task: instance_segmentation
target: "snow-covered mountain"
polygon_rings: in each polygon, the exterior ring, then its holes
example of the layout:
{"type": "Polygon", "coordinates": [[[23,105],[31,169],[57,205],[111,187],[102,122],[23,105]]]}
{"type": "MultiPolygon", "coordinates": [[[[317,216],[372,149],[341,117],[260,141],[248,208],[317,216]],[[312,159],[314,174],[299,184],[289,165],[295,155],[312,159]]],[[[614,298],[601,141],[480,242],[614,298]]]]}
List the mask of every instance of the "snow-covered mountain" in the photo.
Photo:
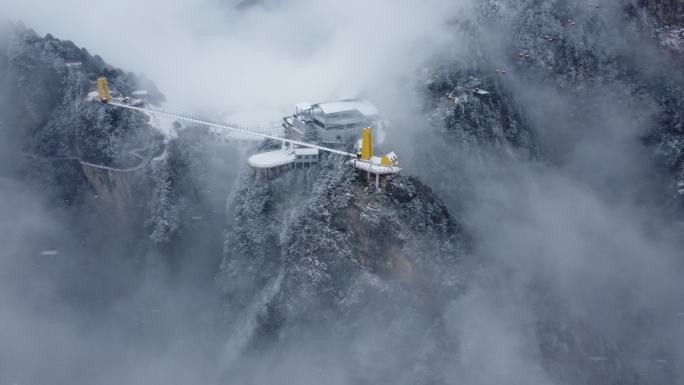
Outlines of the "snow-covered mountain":
{"type": "Polygon", "coordinates": [[[9,383],[69,382],[74,383],[276,383],[675,384],[684,378],[681,233],[684,197],[684,74],[682,64],[684,5],[681,1],[625,1],[605,3],[563,0],[491,0],[475,4],[473,13],[454,15],[451,29],[467,49],[457,56],[439,55],[413,79],[422,124],[396,141],[405,173],[389,178],[385,191],[377,192],[340,157],[325,157],[319,165],[268,176],[253,172],[244,160],[257,146],[213,143],[204,126],[186,127],[170,138],[161,134],[147,116],[85,100],[97,77],[104,75],[123,88],[149,90],[154,103],[164,100],[151,81],[118,69],[71,42],[39,35],[21,25],[3,24],[0,42],[0,206],[4,251],[0,253],[0,307],[0,359],[0,379],[9,383]]]}

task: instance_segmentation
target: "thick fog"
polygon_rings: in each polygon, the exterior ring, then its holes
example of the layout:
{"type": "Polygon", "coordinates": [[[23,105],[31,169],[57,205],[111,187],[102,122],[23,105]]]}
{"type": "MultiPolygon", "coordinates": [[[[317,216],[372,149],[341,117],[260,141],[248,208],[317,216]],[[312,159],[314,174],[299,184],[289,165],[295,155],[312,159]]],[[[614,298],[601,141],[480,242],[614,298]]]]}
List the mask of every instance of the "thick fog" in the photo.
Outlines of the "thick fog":
{"type": "MultiPolygon", "coordinates": [[[[515,151],[507,155],[500,147],[468,143],[446,144],[438,137],[423,140],[427,149],[416,150],[414,171],[424,177],[450,204],[476,238],[477,252],[482,258],[496,260],[502,276],[494,279],[489,289],[471,291],[457,307],[456,320],[464,317],[472,321],[457,332],[467,340],[475,335],[477,348],[460,350],[461,358],[481,370],[473,382],[502,383],[522,372],[538,373],[538,363],[544,361],[544,343],[528,332],[530,327],[540,328],[544,318],[554,319],[561,330],[579,325],[592,335],[576,335],[562,343],[569,350],[580,345],[581,356],[565,356],[566,365],[574,359],[597,363],[584,366],[590,383],[605,383],[592,370],[608,359],[633,368],[655,383],[672,374],[681,379],[684,358],[681,346],[684,336],[682,267],[684,223],[667,187],[666,168],[644,144],[644,138],[660,118],[654,97],[632,93],[628,83],[587,80],[590,91],[560,88],[543,76],[537,77],[511,70],[502,83],[524,108],[541,147],[543,161],[530,161],[525,151],[515,151]],[[539,312],[545,300],[556,304],[555,314],[539,312]]],[[[635,61],[636,72],[650,74],[665,71],[681,85],[681,73],[655,52],[653,42],[635,39],[631,27],[626,26],[617,5],[601,5],[609,10],[602,14],[608,31],[581,35],[596,52],[609,48],[635,61]]],[[[503,21],[497,28],[481,31],[490,45],[482,48],[499,68],[515,67],[514,29],[503,21]]],[[[548,378],[532,376],[520,383],[548,383],[548,378]]]]}
{"type": "Polygon", "coordinates": [[[156,1],[105,2],[96,6],[86,1],[33,1],[25,2],[3,1],[4,16],[23,21],[40,33],[50,33],[62,39],[71,39],[119,67],[146,75],[155,81],[168,97],[171,105],[184,110],[203,110],[225,114],[230,121],[265,124],[279,119],[285,113],[290,113],[294,104],[303,101],[313,102],[340,99],[372,93],[395,93],[397,84],[409,80],[414,70],[437,49],[453,49],[452,36],[445,27],[452,15],[457,14],[465,1],[448,2],[439,0],[394,2],[385,0],[371,2],[361,1],[270,0],[258,1],[181,0],[172,2],[156,1]],[[53,17],[57,13],[68,17],[53,17]]]}
{"type": "MultiPolygon", "coordinates": [[[[392,125],[387,145],[397,148],[406,171],[423,180],[445,202],[454,217],[474,239],[473,257],[481,259],[486,270],[460,299],[445,305],[439,316],[458,349],[445,350],[443,379],[449,383],[496,384],[554,384],[540,328],[582,331],[558,343],[580,353],[554,359],[592,375],[595,366],[631,367],[646,378],[682,378],[684,365],[683,215],[667,203],[665,171],[641,139],[654,122],[654,101],[642,96],[626,96],[621,84],[610,84],[583,100],[553,84],[512,73],[501,82],[524,110],[541,149],[540,159],[531,159],[525,151],[484,144],[445,141],[421,114],[424,68],[441,60],[473,60],[465,39],[453,22],[474,18],[471,1],[321,1],[311,0],[124,2],[0,0],[3,17],[24,22],[29,28],[73,41],[116,66],[148,76],[167,97],[169,107],[221,115],[231,121],[264,125],[290,112],[292,103],[367,96],[379,105],[392,125]]],[[[2,167],[0,189],[0,380],[12,384],[69,382],[155,384],[240,382],[244,374],[254,383],[351,383],[350,371],[364,358],[381,368],[401,363],[394,355],[412,357],[406,346],[372,339],[383,326],[370,322],[365,333],[350,341],[337,341],[334,336],[316,336],[265,357],[237,361],[234,342],[250,332],[221,328],[221,308],[211,277],[221,255],[202,255],[203,240],[188,246],[187,258],[171,269],[161,255],[153,256],[142,271],[132,261],[102,268],[96,261],[131,249],[99,250],[99,239],[77,239],[75,228],[92,226],[91,218],[76,218],[47,206],[46,197],[26,187],[2,167]],[[81,293],[84,287],[93,287],[87,304],[71,302],[70,290],[81,293]],[[46,274],[41,267],[58,266],[46,274]]],[[[511,65],[500,43],[512,34],[507,23],[481,33],[485,45],[479,53],[500,67],[511,65]]],[[[108,246],[128,237],[112,225],[108,246]]],[[[625,42],[624,55],[638,56],[648,45],[630,47],[625,42]]],[[[637,64],[648,69],[659,64],[655,59],[637,64]]],[[[619,17],[607,16],[607,23],[619,23],[619,17]]]]}

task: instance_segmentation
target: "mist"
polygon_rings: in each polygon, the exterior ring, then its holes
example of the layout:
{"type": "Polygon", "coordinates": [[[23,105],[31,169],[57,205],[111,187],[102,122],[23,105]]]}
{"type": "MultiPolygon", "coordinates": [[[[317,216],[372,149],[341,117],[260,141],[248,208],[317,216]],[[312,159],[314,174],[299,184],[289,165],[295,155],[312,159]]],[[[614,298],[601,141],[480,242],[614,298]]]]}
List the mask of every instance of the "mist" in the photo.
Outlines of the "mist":
{"type": "MultiPolygon", "coordinates": [[[[513,36],[524,33],[505,22],[480,28],[488,60],[510,71],[502,82],[505,90],[524,106],[542,152],[542,161],[530,158],[528,151],[514,150],[506,154],[499,145],[480,145],[466,141],[446,143],[427,128],[424,133],[412,137],[420,147],[402,145],[400,153],[411,156],[410,170],[428,180],[448,203],[452,213],[461,213],[478,246],[476,253],[484,260],[494,260],[501,270],[493,269],[483,291],[475,290],[456,305],[461,315],[475,309],[486,313],[460,329],[459,333],[484,339],[494,334],[495,341],[478,345],[462,359],[487,364],[475,375],[466,367],[460,374],[472,375],[485,383],[502,383],[515,377],[514,383],[548,383],[558,379],[539,377],[539,364],[549,365],[543,333],[529,334],[529,328],[546,329],[555,323],[562,329],[579,325],[589,334],[560,341],[566,349],[579,348],[583,355],[561,354],[563,363],[583,359],[586,383],[604,383],[597,363],[606,358],[616,364],[638,367],[643,376],[658,382],[675,372],[674,378],[680,378],[684,358],[681,347],[684,330],[681,308],[683,253],[681,209],[669,202],[667,173],[661,162],[644,144],[644,139],[661,118],[654,95],[634,91],[631,84],[606,80],[611,75],[601,74],[574,89],[571,79],[554,79],[554,73],[540,65],[542,76],[515,62],[518,48],[513,36]],[[532,378],[518,378],[520,372],[532,374],[532,378]]],[[[609,49],[637,60],[636,69],[656,78],[658,72],[677,80],[682,75],[655,51],[653,43],[638,39],[622,19],[617,5],[601,5],[610,9],[598,17],[583,14],[582,2],[570,3],[574,18],[597,17],[605,29],[597,28],[595,18],[578,28],[594,28],[587,40],[576,44],[589,46],[595,54],[603,44],[614,43],[609,49]],[[645,59],[643,52],[654,54],[645,59]]],[[[521,16],[512,6],[502,20],[509,21],[521,16]]],[[[528,15],[530,23],[542,20],[528,15]]]]}
{"type": "Polygon", "coordinates": [[[144,2],[127,1],[94,5],[86,1],[59,1],[3,2],[4,17],[22,21],[39,32],[73,40],[119,66],[153,79],[167,97],[170,106],[178,109],[221,114],[228,120],[248,124],[267,124],[292,111],[292,105],[301,101],[315,102],[370,95],[392,95],[401,83],[407,81],[429,56],[454,40],[445,23],[469,1],[448,2],[439,0],[394,2],[385,0],[370,3],[363,1],[316,1],[312,0],[243,2],[210,0],[200,1],[181,0],[171,3],[158,1],[144,2]],[[68,14],[68,18],[53,17],[56,14],[68,14]]]}

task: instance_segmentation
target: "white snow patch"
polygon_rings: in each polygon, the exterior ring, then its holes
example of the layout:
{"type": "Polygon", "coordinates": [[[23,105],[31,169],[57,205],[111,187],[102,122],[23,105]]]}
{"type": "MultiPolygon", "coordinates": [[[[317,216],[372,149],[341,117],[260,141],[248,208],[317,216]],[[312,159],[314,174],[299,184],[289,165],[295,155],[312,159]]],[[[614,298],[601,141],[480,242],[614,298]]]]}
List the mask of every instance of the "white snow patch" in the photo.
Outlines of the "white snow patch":
{"type": "Polygon", "coordinates": [[[665,48],[669,48],[673,51],[680,53],[684,53],[684,25],[677,26],[666,26],[662,28],[657,29],[656,33],[661,43],[665,48]]]}
{"type": "Polygon", "coordinates": [[[356,110],[366,116],[373,116],[378,114],[379,110],[370,102],[364,99],[350,99],[341,101],[318,103],[316,106],[320,107],[323,112],[327,114],[356,110]]]}

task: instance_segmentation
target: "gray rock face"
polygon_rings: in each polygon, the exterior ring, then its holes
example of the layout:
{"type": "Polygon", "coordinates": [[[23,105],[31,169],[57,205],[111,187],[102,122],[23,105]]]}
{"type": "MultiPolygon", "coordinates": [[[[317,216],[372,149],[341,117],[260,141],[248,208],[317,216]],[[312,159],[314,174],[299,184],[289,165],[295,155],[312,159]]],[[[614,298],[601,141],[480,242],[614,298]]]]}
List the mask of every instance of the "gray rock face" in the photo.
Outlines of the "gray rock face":
{"type": "MultiPolygon", "coordinates": [[[[249,339],[233,347],[268,356],[282,349],[290,349],[314,335],[320,335],[322,347],[330,343],[338,352],[359,347],[358,337],[365,326],[386,324],[387,329],[372,337],[382,341],[397,338],[390,344],[402,351],[409,351],[416,338],[430,338],[422,345],[441,344],[440,330],[431,328],[413,336],[416,325],[427,321],[433,326],[440,308],[464,291],[476,266],[466,257],[467,242],[463,230],[426,186],[414,179],[398,176],[389,179],[386,191],[376,192],[365,184],[354,169],[332,155],[321,167],[290,170],[268,181],[260,176],[245,176],[245,187],[238,193],[234,204],[235,220],[226,240],[226,253],[218,277],[230,318],[236,319],[233,333],[244,333],[239,323],[250,324],[235,315],[244,314],[253,317],[249,339]]],[[[366,363],[352,359],[346,369],[356,372],[361,383],[388,376],[402,382],[409,378],[423,384],[440,375],[444,362],[434,361],[427,355],[411,353],[409,367],[400,369],[394,365],[408,357],[376,358],[393,363],[386,368],[365,368],[366,363]]]]}
{"type": "Polygon", "coordinates": [[[641,0],[636,3],[641,6],[643,6],[656,16],[661,23],[666,24],[675,24],[684,22],[684,3],[680,0],[641,0]]]}
{"type": "MultiPolygon", "coordinates": [[[[483,190],[469,191],[469,186],[481,185],[489,189],[511,188],[511,202],[502,209],[510,209],[530,197],[513,193],[518,184],[488,180],[495,179],[538,178],[527,171],[507,164],[539,164],[587,184],[610,200],[635,202],[634,207],[661,205],[681,219],[684,186],[682,162],[684,86],[681,62],[667,47],[681,44],[676,32],[667,34],[674,40],[664,46],[660,40],[663,28],[641,3],[633,5],[566,1],[492,1],[481,4],[477,20],[458,25],[458,33],[466,35],[469,51],[458,62],[438,67],[426,78],[426,111],[434,132],[416,156],[419,175],[444,198],[451,213],[459,213],[462,206],[474,206],[481,211],[487,204],[475,204],[483,190]],[[492,93],[485,96],[473,95],[474,86],[492,93]]],[[[621,331],[608,331],[600,327],[592,315],[577,316],[566,309],[574,294],[560,293],[556,283],[528,272],[536,269],[527,265],[521,275],[532,274],[523,302],[533,310],[534,338],[544,373],[558,383],[652,383],[667,384],[681,378],[677,365],[682,356],[674,345],[660,339],[659,326],[678,336],[671,311],[635,306],[627,300],[613,310],[621,313],[621,331]],[[643,339],[633,337],[638,329],[643,339]]],[[[569,197],[560,195],[544,215],[549,215],[569,197]]],[[[494,251],[503,256],[502,264],[507,265],[509,256],[506,249],[494,251]]],[[[550,250],[539,254],[550,258],[561,250],[550,250]]],[[[617,292],[629,292],[630,284],[622,288],[612,287],[617,292]]],[[[532,242],[545,243],[542,235],[532,242]]],[[[520,226],[519,217],[509,225],[520,226]]],[[[649,214],[659,216],[661,207],[649,214]]],[[[474,213],[466,223],[479,217],[474,213]]]]}
{"type": "Polygon", "coordinates": [[[427,89],[426,111],[432,126],[447,131],[454,142],[495,145],[500,153],[513,153],[562,164],[577,150],[576,141],[611,146],[610,140],[624,141],[637,139],[643,143],[634,143],[632,151],[649,150],[668,181],[651,181],[666,184],[661,190],[680,208],[684,202],[679,191],[683,185],[682,148],[684,117],[684,78],[679,59],[671,54],[684,40],[678,36],[678,28],[661,29],[642,4],[604,4],[558,0],[554,1],[490,1],[480,5],[480,14],[476,20],[459,24],[456,32],[465,36],[469,50],[458,62],[436,67],[424,81],[427,89]],[[596,136],[608,125],[614,125],[609,138],[596,136]],[[484,95],[476,94],[476,89],[489,91],[484,95]]]}

